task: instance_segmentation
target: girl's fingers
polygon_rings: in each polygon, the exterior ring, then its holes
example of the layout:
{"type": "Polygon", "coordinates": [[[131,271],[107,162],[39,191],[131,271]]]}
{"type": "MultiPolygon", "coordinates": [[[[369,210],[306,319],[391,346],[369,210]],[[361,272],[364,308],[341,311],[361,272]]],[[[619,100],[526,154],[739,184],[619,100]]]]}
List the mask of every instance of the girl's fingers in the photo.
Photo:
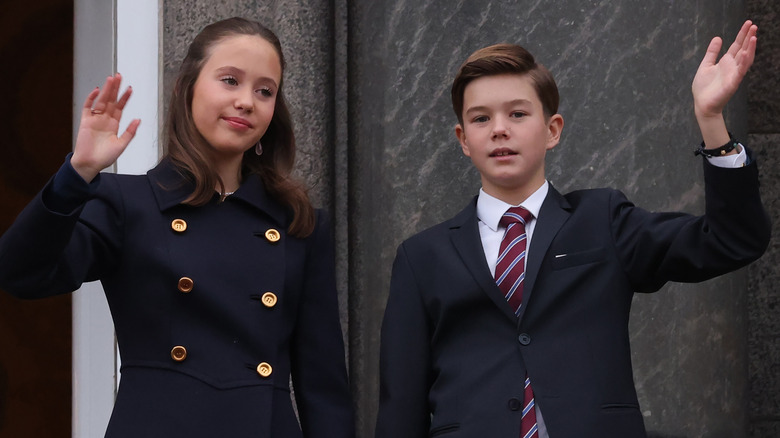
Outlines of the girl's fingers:
{"type": "Polygon", "coordinates": [[[102,88],[93,103],[92,108],[92,114],[100,114],[106,111],[108,97],[107,97],[114,82],[113,77],[109,76],[106,80],[102,88]]]}
{"type": "Polygon", "coordinates": [[[121,75],[118,73],[114,73],[113,78],[112,85],[109,91],[110,93],[108,96],[109,102],[116,102],[118,97],[120,85],[121,85],[121,75]]]}
{"type": "Polygon", "coordinates": [[[125,91],[117,102],[116,106],[119,110],[123,110],[132,93],[132,88],[130,85],[125,91]]]}
{"type": "Polygon", "coordinates": [[[95,87],[88,95],[84,102],[83,109],[85,111],[90,111],[92,108],[94,102],[100,91],[99,87],[95,87]]]}
{"type": "Polygon", "coordinates": [[[139,119],[133,119],[130,123],[123,134],[119,138],[123,143],[125,148],[134,137],[140,124],[141,120],[139,119]]]}

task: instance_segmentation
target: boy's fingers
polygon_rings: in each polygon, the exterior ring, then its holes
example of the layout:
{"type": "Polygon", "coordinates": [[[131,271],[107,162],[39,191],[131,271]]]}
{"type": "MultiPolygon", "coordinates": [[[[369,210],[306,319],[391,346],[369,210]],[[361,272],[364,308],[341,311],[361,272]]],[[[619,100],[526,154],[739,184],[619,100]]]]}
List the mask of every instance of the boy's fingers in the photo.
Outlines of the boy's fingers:
{"type": "Polygon", "coordinates": [[[736,57],[737,53],[740,49],[744,49],[749,42],[749,37],[748,35],[751,31],[753,27],[751,20],[746,20],[743,24],[738,33],[734,41],[729,48],[728,53],[734,57],[736,57]]]}
{"type": "Polygon", "coordinates": [[[711,41],[703,58],[700,66],[707,66],[716,64],[716,62],[722,46],[722,39],[719,37],[714,37],[711,41]]]}

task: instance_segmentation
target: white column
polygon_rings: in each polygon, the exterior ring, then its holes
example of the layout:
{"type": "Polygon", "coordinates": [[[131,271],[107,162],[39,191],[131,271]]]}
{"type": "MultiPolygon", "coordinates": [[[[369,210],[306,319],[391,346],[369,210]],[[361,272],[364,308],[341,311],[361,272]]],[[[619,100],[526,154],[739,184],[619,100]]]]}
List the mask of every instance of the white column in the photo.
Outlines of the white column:
{"type": "MultiPolygon", "coordinates": [[[[157,162],[158,154],[159,51],[159,0],[75,0],[74,69],[74,140],[78,127],[81,107],[86,96],[94,87],[102,85],[106,77],[117,70],[124,75],[123,85],[133,85],[133,95],[124,113],[121,131],[132,118],[142,118],[142,123],[135,138],[115,166],[117,172],[143,174],[157,162]]],[[[100,283],[87,283],[73,295],[73,416],[72,437],[77,438],[89,438],[103,436],[112,410],[118,379],[118,361],[112,320],[100,283]]]]}

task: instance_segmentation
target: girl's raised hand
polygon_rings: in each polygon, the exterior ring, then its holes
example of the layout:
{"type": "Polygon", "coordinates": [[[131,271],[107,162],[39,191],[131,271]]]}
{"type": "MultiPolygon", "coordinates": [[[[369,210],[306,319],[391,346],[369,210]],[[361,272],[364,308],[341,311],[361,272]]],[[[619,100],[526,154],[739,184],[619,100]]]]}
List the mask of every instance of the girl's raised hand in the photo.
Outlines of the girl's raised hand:
{"type": "Polygon", "coordinates": [[[90,182],[100,171],[114,163],[125,149],[134,136],[140,123],[140,119],[134,119],[130,123],[123,134],[118,135],[119,125],[123,110],[132,93],[131,86],[118,98],[121,77],[119,73],[108,77],[102,89],[96,88],[87,96],[82,109],[81,119],[71,164],[76,171],[85,181],[90,182]]]}

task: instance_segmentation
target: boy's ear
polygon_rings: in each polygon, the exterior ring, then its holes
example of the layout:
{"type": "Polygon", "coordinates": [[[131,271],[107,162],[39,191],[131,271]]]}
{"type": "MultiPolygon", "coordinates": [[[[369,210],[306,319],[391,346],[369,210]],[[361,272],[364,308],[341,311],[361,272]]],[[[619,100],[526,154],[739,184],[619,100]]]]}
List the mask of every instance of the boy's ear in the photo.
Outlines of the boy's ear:
{"type": "Polygon", "coordinates": [[[470,152],[469,147],[467,143],[465,132],[461,124],[457,124],[455,127],[455,132],[456,136],[461,144],[462,150],[465,156],[470,157],[470,152]]]}
{"type": "Polygon", "coordinates": [[[559,143],[564,123],[563,117],[559,114],[554,114],[556,115],[551,116],[548,122],[548,138],[547,142],[546,149],[549,150],[553,148],[559,143]]]}

